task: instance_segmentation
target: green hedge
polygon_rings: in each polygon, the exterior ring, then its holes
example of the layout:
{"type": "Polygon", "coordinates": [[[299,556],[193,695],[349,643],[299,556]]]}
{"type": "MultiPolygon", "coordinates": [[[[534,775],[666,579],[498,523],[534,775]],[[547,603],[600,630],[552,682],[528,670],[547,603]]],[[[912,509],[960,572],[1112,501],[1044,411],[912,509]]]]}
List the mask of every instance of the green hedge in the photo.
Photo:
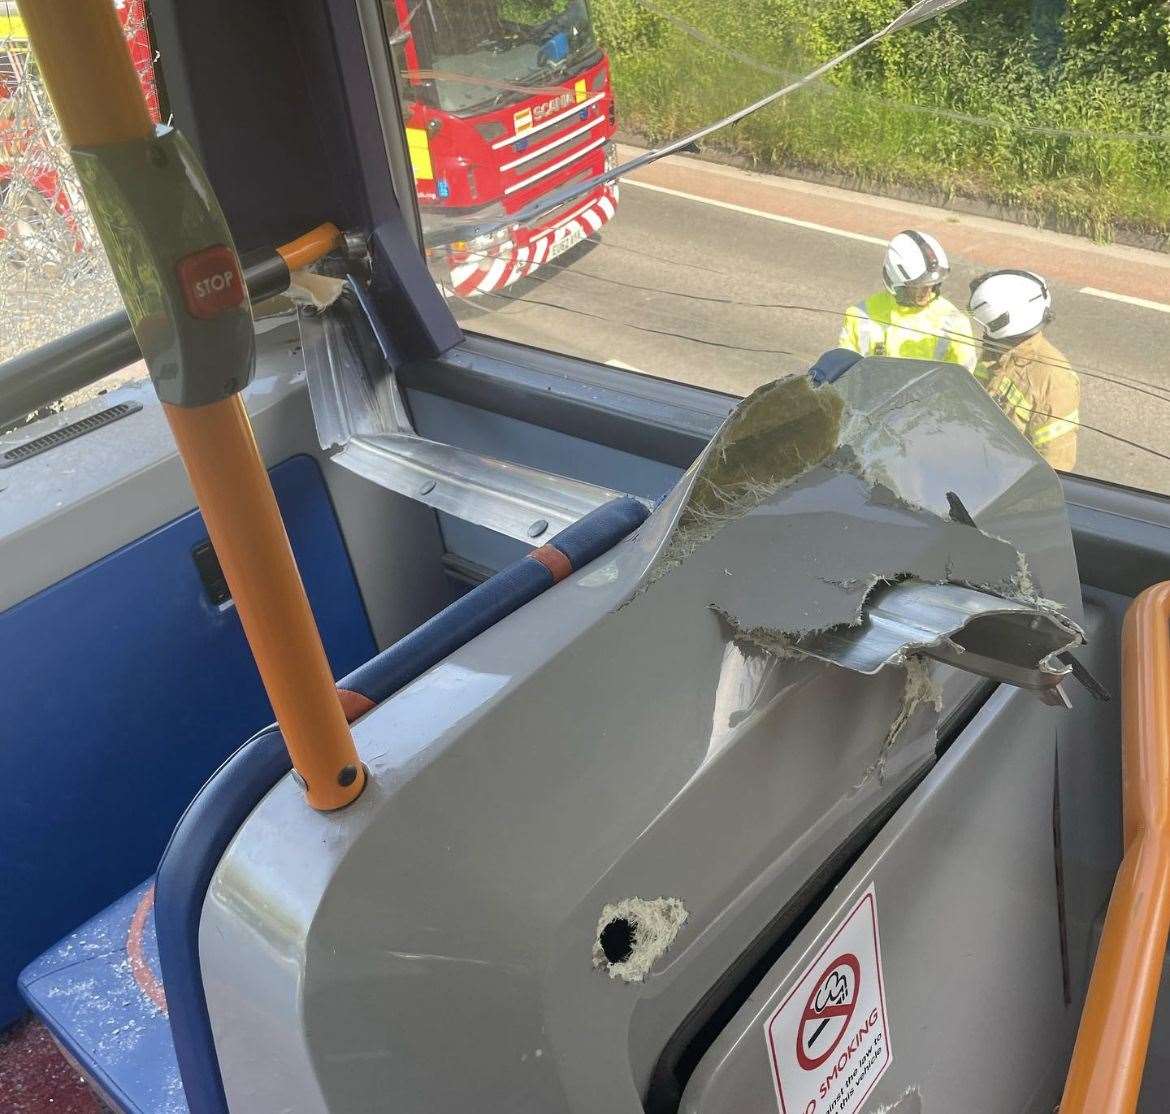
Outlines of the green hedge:
{"type": "MultiPolygon", "coordinates": [[[[954,14],[887,39],[836,71],[824,82],[748,119],[713,144],[769,168],[804,168],[842,174],[864,186],[906,185],[986,199],[1062,219],[1083,232],[1106,238],[1120,226],[1156,234],[1170,233],[1170,5],[1127,0],[1039,0],[973,0],[954,14]]],[[[694,0],[591,0],[598,33],[612,57],[621,126],[655,141],[681,134],[768,92],[780,83],[777,74],[803,72],[878,29],[907,5],[903,0],[739,0],[734,6],[694,0]],[[685,33],[670,16],[691,26],[699,35],[685,33]]]]}

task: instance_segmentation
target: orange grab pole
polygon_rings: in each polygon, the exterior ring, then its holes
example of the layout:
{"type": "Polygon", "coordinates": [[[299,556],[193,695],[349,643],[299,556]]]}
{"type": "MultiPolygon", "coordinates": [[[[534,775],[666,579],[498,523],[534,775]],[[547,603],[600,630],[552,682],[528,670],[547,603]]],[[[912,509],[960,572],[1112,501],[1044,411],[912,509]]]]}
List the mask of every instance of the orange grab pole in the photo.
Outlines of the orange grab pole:
{"type": "MultiPolygon", "coordinates": [[[[358,760],[342,702],[338,701],[332,675],[246,411],[238,395],[212,406],[193,409],[163,405],[238,611],[296,770],[305,779],[308,802],[318,809],[331,810],[348,804],[364,789],[365,772],[358,760]],[[240,522],[252,523],[252,531],[239,529],[240,522]],[[306,699],[306,693],[317,691],[317,699],[306,699]]],[[[276,250],[291,271],[311,265],[341,245],[342,234],[328,221],[276,250]]]]}
{"type": "Polygon", "coordinates": [[[277,252],[284,260],[289,270],[294,271],[310,265],[340,246],[342,242],[342,235],[335,224],[326,222],[292,241],[277,248],[277,252]]]}
{"type": "MultiPolygon", "coordinates": [[[[361,794],[366,778],[336,692],[333,679],[243,402],[238,394],[202,407],[163,405],[296,770],[305,778],[308,803],[324,811],[344,806],[361,794]]],[[[68,146],[98,147],[149,138],[154,130],[111,0],[20,0],[20,9],[68,146]]],[[[331,233],[311,232],[309,245],[297,240],[289,249],[300,267],[320,256],[327,236],[337,236],[335,227],[331,233]]],[[[230,369],[228,375],[251,369],[230,369]]]]}
{"type": "Polygon", "coordinates": [[[112,3],[103,3],[98,0],[20,0],[18,6],[36,55],[38,67],[52,99],[67,146],[97,147],[151,137],[153,125],[112,3]]]}
{"type": "Polygon", "coordinates": [[[246,634],[295,767],[306,782],[307,801],[317,809],[330,810],[349,804],[364,787],[365,772],[358,758],[320,638],[242,399],[238,394],[204,407],[163,406],[241,619],[246,634]]]}
{"type": "Polygon", "coordinates": [[[1122,642],[1124,854],[1113,889],[1083,1011],[1059,1114],[1131,1114],[1136,1108],[1162,970],[1170,917],[1170,581],[1146,589],[1132,604],[1125,619],[1122,642]]]}

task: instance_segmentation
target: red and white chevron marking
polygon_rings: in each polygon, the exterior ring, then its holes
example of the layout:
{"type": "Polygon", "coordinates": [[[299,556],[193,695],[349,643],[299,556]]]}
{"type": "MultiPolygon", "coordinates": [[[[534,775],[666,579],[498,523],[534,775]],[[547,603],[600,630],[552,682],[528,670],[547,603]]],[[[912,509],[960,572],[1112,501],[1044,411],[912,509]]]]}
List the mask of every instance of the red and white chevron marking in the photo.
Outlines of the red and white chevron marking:
{"type": "Polygon", "coordinates": [[[580,207],[559,218],[550,226],[525,236],[526,230],[520,229],[515,240],[507,241],[480,254],[451,262],[448,292],[465,297],[504,289],[522,278],[529,277],[539,269],[599,230],[615,215],[619,192],[616,183],[602,188],[600,194],[580,207]]]}

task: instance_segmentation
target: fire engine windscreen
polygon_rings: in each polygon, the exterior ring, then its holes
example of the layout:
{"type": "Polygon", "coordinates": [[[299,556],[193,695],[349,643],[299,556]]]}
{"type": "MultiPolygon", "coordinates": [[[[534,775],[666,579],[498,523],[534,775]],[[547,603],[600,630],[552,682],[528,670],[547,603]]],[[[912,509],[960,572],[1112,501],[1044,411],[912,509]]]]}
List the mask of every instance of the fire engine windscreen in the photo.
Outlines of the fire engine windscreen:
{"type": "Polygon", "coordinates": [[[387,24],[395,29],[389,37],[398,55],[399,71],[406,79],[405,99],[422,100],[444,111],[455,113],[478,111],[532,96],[535,87],[559,82],[597,59],[600,53],[585,0],[465,0],[455,5],[439,0],[387,0],[387,24]]]}

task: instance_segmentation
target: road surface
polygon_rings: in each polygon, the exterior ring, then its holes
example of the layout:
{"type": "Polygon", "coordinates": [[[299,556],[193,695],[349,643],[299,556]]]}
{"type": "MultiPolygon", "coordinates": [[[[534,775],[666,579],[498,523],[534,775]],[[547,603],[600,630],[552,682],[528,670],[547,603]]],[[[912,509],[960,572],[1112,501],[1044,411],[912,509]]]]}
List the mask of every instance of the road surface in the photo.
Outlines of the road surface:
{"type": "Polygon", "coordinates": [[[1134,248],[1098,245],[1078,238],[734,169],[689,158],[673,158],[623,181],[618,214],[595,239],[498,296],[480,297],[455,309],[465,328],[740,395],[780,375],[802,371],[837,340],[843,308],[879,288],[884,245],[891,234],[910,226],[936,234],[951,255],[952,271],[944,292],[964,308],[971,278],[996,266],[1036,269],[1051,282],[1056,316],[1047,333],[1081,374],[1082,400],[1077,472],[1170,493],[1170,257],[1134,248]]]}

